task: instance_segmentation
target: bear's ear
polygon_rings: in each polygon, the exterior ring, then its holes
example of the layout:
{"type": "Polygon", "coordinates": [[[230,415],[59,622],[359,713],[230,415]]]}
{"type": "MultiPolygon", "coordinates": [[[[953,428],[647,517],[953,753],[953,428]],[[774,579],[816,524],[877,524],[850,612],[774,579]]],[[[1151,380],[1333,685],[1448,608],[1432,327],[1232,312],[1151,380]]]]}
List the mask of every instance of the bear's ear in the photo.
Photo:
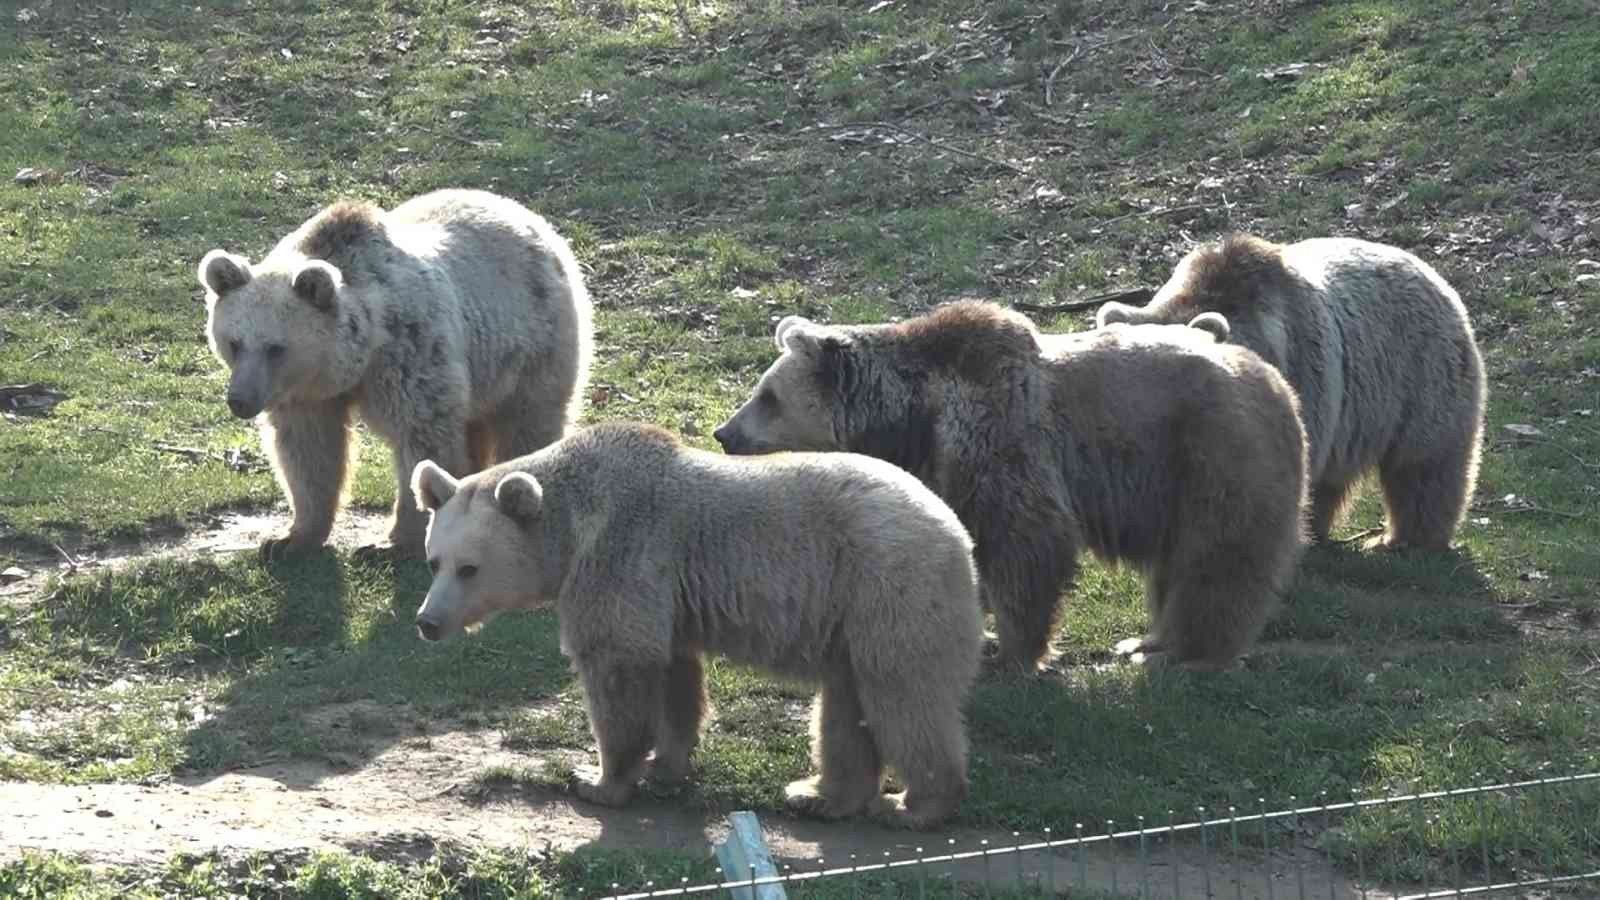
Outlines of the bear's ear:
{"type": "Polygon", "coordinates": [[[319,310],[326,312],[332,311],[335,305],[338,288],[342,280],[342,275],[336,267],[322,260],[311,260],[294,276],[293,289],[295,294],[319,310]]]}
{"type": "Polygon", "coordinates": [[[1096,319],[1096,327],[1102,327],[1115,323],[1135,323],[1135,308],[1126,305],[1115,301],[1111,301],[1104,304],[1098,309],[1096,319]]]}
{"type": "Polygon", "coordinates": [[[460,482],[431,460],[423,460],[415,466],[411,480],[412,490],[419,510],[433,512],[445,505],[457,492],[460,482]]]}
{"type": "Polygon", "coordinates": [[[1212,333],[1217,343],[1224,343],[1228,341],[1231,333],[1231,327],[1225,316],[1218,312],[1208,311],[1197,316],[1188,323],[1189,327],[1198,329],[1212,333]]]}
{"type": "Polygon", "coordinates": [[[252,279],[248,260],[218,248],[210,251],[204,256],[198,267],[198,278],[202,286],[214,294],[219,296],[226,292],[247,284],[252,279]]]}
{"type": "Polygon", "coordinates": [[[780,352],[787,351],[799,354],[816,351],[824,339],[845,340],[832,334],[830,329],[801,316],[788,316],[779,322],[775,331],[775,343],[780,352]]]}
{"type": "Polygon", "coordinates": [[[515,520],[525,523],[538,518],[542,505],[542,487],[533,476],[524,472],[512,472],[501,479],[495,488],[494,499],[504,513],[515,520]]]}

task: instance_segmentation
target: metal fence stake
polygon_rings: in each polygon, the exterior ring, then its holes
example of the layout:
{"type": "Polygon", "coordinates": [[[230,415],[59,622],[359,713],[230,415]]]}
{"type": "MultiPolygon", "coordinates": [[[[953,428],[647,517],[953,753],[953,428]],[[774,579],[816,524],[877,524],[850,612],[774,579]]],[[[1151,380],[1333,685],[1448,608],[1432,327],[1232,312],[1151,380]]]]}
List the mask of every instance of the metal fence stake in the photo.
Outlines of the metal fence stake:
{"type": "Polygon", "coordinates": [[[1268,900],[1274,900],[1275,891],[1272,881],[1271,847],[1270,836],[1266,815],[1267,809],[1264,798],[1258,798],[1258,811],[1261,816],[1260,820],[1263,849],[1263,858],[1266,864],[1263,868],[1263,876],[1268,900]]]}
{"type": "Polygon", "coordinates": [[[1139,815],[1137,819],[1139,830],[1138,840],[1139,844],[1140,880],[1140,900],[1149,900],[1149,869],[1145,820],[1144,815],[1139,815]]]}
{"type": "Polygon", "coordinates": [[[1231,851],[1231,862],[1232,876],[1235,886],[1236,900],[1243,900],[1242,885],[1239,870],[1239,852],[1236,807],[1231,804],[1228,808],[1231,851]]]}

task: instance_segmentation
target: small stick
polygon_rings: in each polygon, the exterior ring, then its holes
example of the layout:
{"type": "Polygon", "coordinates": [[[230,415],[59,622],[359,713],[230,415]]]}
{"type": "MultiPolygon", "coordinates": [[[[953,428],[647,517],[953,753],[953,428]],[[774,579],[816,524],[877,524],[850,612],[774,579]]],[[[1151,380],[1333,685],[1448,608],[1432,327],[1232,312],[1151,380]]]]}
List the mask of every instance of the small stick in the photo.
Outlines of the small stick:
{"type": "Polygon", "coordinates": [[[1012,308],[1023,312],[1042,313],[1046,314],[1094,309],[1107,302],[1113,301],[1139,303],[1148,302],[1154,295],[1156,290],[1146,287],[1135,287],[1091,296],[1083,299],[1056,304],[1039,304],[1017,301],[1011,304],[1012,308]]]}

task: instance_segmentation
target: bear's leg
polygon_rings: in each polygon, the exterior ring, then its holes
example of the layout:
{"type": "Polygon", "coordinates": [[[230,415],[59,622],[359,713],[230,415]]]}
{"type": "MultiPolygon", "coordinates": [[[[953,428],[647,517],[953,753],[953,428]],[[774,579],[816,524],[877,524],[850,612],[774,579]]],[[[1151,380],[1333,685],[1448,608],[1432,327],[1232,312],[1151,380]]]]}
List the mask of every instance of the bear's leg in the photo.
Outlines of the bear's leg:
{"type": "Polygon", "coordinates": [[[389,542],[394,551],[410,559],[423,557],[428,514],[417,507],[410,485],[412,473],[419,462],[430,459],[457,479],[472,474],[467,445],[466,426],[442,429],[442,433],[424,440],[413,438],[398,443],[393,452],[397,485],[389,542]]]}
{"type": "MultiPolygon", "coordinates": [[[[1162,643],[1145,651],[1160,654],[1151,663],[1173,662],[1194,670],[1213,671],[1229,669],[1259,634],[1276,599],[1281,579],[1278,573],[1287,567],[1272,558],[1272,546],[1253,550],[1235,545],[1217,547],[1161,564],[1170,567],[1169,596],[1163,609],[1163,621],[1155,629],[1162,643]]],[[[1293,546],[1280,548],[1285,558],[1293,559],[1293,546]]]]}
{"type": "Polygon", "coordinates": [[[896,824],[922,829],[936,826],[954,814],[968,793],[967,744],[959,700],[966,691],[941,685],[937,673],[925,679],[884,681],[858,685],[869,729],[884,761],[892,767],[907,788],[903,793],[885,798],[896,824]]]}
{"type": "Polygon", "coordinates": [[[1172,598],[1173,592],[1170,576],[1164,567],[1156,566],[1145,578],[1145,596],[1149,626],[1146,635],[1124,639],[1115,644],[1113,650],[1118,655],[1134,658],[1135,662],[1143,661],[1141,657],[1163,652],[1166,640],[1163,631],[1168,622],[1167,605],[1172,598]]]}
{"type": "Polygon", "coordinates": [[[813,708],[812,720],[813,760],[819,771],[816,777],[791,783],[787,788],[786,805],[795,813],[829,819],[846,817],[869,811],[882,804],[882,764],[878,749],[864,721],[864,715],[848,665],[840,665],[841,670],[828,673],[813,708]]]}
{"type": "Polygon", "coordinates": [[[511,400],[501,406],[491,421],[494,431],[495,457],[493,462],[497,463],[535,452],[561,439],[566,431],[565,410],[561,408],[546,408],[542,402],[531,399],[541,397],[541,393],[524,393],[514,392],[511,400]]]}
{"type": "Polygon", "coordinates": [[[646,771],[646,756],[655,743],[656,729],[662,715],[662,695],[666,672],[662,666],[613,664],[600,660],[580,660],[578,670],[594,736],[599,749],[601,765],[598,778],[591,779],[581,774],[575,778],[571,789],[581,799],[604,806],[621,806],[631,799],[637,783],[646,771]]]}
{"type": "Polygon", "coordinates": [[[676,656],[667,670],[662,715],[650,775],[653,780],[674,781],[682,778],[689,773],[689,758],[698,742],[701,726],[707,706],[702,661],[698,654],[676,656]]]}
{"type": "Polygon", "coordinates": [[[983,591],[994,611],[1000,647],[996,665],[1003,673],[1034,674],[1047,662],[1051,651],[1051,642],[1059,624],[1062,591],[1075,577],[1075,551],[1069,547],[1033,546],[1019,538],[1021,531],[1011,533],[1016,538],[984,573],[983,591]]]}
{"type": "Polygon", "coordinates": [[[287,536],[265,540],[260,549],[264,559],[320,548],[330,536],[349,468],[350,447],[349,406],[346,402],[334,400],[317,403],[307,403],[268,412],[262,436],[276,476],[288,497],[292,512],[292,523],[287,536]]]}
{"type": "Polygon", "coordinates": [[[1384,494],[1387,517],[1387,532],[1368,546],[1393,550],[1411,548],[1441,552],[1447,550],[1469,500],[1476,469],[1475,453],[1471,444],[1464,442],[1459,446],[1420,460],[1402,462],[1386,459],[1380,467],[1379,475],[1384,494]]]}
{"type": "Polygon", "coordinates": [[[1310,531],[1312,543],[1325,543],[1338,519],[1348,499],[1351,485],[1348,481],[1326,480],[1313,485],[1311,495],[1310,531]]]}

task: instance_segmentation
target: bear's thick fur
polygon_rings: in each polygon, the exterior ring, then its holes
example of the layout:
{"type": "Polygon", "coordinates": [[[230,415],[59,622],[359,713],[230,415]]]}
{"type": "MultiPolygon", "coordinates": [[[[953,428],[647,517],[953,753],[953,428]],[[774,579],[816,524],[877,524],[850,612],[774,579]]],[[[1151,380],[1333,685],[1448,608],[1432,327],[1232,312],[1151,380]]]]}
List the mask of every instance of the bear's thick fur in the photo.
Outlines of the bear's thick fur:
{"type": "Polygon", "coordinates": [[[351,414],[355,411],[393,450],[397,492],[390,542],[403,554],[421,554],[425,521],[409,494],[409,477],[418,461],[429,458],[459,476],[538,449],[560,438],[578,416],[591,353],[590,304],[580,269],[568,245],[544,219],[507,198],[481,191],[441,190],[412,199],[388,212],[367,203],[344,201],[329,206],[286,237],[258,264],[218,249],[205,254],[197,273],[206,293],[209,345],[230,371],[227,401],[236,417],[262,419],[262,440],[291,505],[294,520],[287,535],[264,542],[263,555],[320,547],[330,534],[348,472],[351,414]]]}
{"type": "Polygon", "coordinates": [[[1374,545],[1446,550],[1471,498],[1476,480],[1486,393],[1484,370],[1465,307],[1454,290],[1428,264],[1401,249],[1353,239],[1319,238],[1283,245],[1242,233],[1190,252],[1152,300],[1142,308],[1109,302],[1098,311],[1099,323],[1183,322],[1205,311],[1221,312],[1231,325],[1232,340],[1252,349],[1283,372],[1299,397],[1309,444],[1312,538],[1325,541],[1356,479],[1376,466],[1387,505],[1387,532],[1374,545]]]}
{"type": "Polygon", "coordinates": [[[973,537],[987,605],[996,613],[1002,666],[1031,672],[1046,656],[1057,624],[1060,595],[1073,581],[1080,549],[1136,565],[1145,572],[1151,631],[1118,647],[1197,668],[1225,667],[1253,641],[1294,567],[1303,539],[1305,440],[1291,389],[1272,367],[1244,348],[1216,343],[1227,323],[1209,320],[1200,327],[1129,326],[1073,335],[1042,335],[1022,316],[991,304],[962,301],[895,325],[824,327],[794,316],[779,322],[776,339],[782,354],[763,376],[753,396],[715,435],[729,454],[791,449],[856,451],[888,460],[918,475],[953,507],[973,537]]]}
{"type": "Polygon", "coordinates": [[[685,447],[658,427],[615,424],[582,429],[552,447],[457,481],[429,462],[417,466],[414,487],[418,505],[432,511],[426,550],[435,577],[417,617],[419,634],[436,641],[511,607],[555,607],[563,652],[572,660],[582,685],[601,759],[600,778],[574,785],[581,798],[612,806],[626,802],[647,770],[657,778],[685,775],[706,709],[701,657],[708,652],[822,686],[813,711],[813,753],[819,776],[790,786],[788,803],[797,811],[829,818],[874,812],[915,828],[935,825],[955,811],[967,791],[967,748],[962,709],[980,663],[981,613],[970,539],[952,511],[913,477],[879,460],[844,454],[788,454],[760,460],[738,460],[685,447]],[[892,766],[907,789],[902,799],[883,795],[884,766],[892,766]]]}

